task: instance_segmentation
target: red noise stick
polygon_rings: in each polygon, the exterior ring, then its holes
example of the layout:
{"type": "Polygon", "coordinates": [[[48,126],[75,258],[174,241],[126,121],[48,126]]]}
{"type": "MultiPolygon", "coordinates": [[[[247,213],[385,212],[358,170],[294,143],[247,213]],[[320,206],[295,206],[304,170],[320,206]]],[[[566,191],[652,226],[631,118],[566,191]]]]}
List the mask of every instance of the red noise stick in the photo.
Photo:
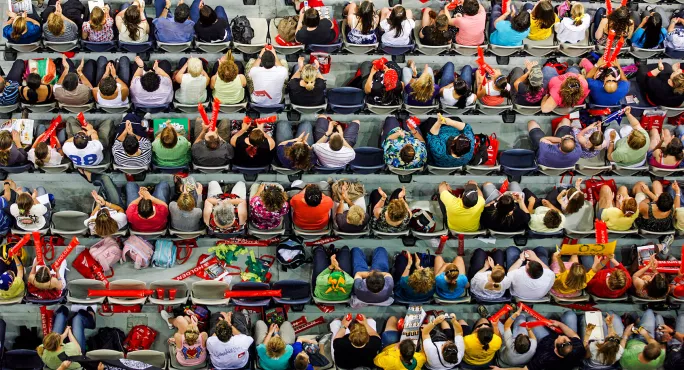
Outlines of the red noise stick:
{"type": "Polygon", "coordinates": [[[58,116],[52,119],[50,124],[48,128],[40,138],[40,142],[44,142],[48,140],[48,138],[50,138],[56,135],[56,131],[58,127],[61,123],[62,119],[61,115],[58,115],[58,116]]]}
{"type": "Polygon", "coordinates": [[[226,298],[242,298],[263,297],[282,297],[282,290],[254,290],[252,291],[225,291],[224,296],[226,298]]]}
{"type": "Polygon", "coordinates": [[[53,270],[58,270],[61,265],[63,262],[67,257],[75,248],[75,247],[79,245],[79,241],[77,237],[73,237],[71,241],[64,251],[60,254],[51,266],[53,270]]]}
{"type": "Polygon", "coordinates": [[[29,234],[25,234],[22,238],[22,239],[17,242],[15,246],[14,246],[9,250],[8,255],[12,257],[19,254],[21,249],[25,246],[30,239],[31,235],[29,234]]]}
{"type": "Polygon", "coordinates": [[[143,298],[153,294],[153,290],[141,289],[119,289],[115,290],[103,289],[88,289],[88,297],[107,297],[130,298],[143,298]]]}
{"type": "Polygon", "coordinates": [[[212,116],[209,130],[212,131],[216,131],[217,120],[218,118],[220,101],[219,100],[215,98],[213,102],[212,111],[212,116]]]}
{"type": "Polygon", "coordinates": [[[627,2],[627,0],[622,0],[621,3],[621,7],[622,7],[626,6],[627,2]]]}
{"type": "Polygon", "coordinates": [[[476,61],[479,67],[480,74],[484,76],[485,76],[485,74],[493,75],[494,71],[492,67],[487,64],[484,59],[484,52],[480,45],[479,47],[478,45],[478,57],[476,61]]]}
{"type": "Polygon", "coordinates": [[[200,114],[205,125],[209,125],[210,122],[209,121],[204,105],[201,103],[199,103],[198,106],[198,110],[200,114]]]}
{"type": "Polygon", "coordinates": [[[624,37],[621,36],[612,53],[611,56],[610,60],[608,64],[613,64],[617,58],[624,43],[624,37]]]}
{"type": "MultiPolygon", "coordinates": [[[[544,324],[548,326],[548,325],[552,322],[522,302],[518,302],[518,307],[522,308],[522,310],[526,312],[531,316],[538,321],[540,321],[544,322],[544,324]]],[[[560,333],[563,331],[561,329],[556,327],[552,327],[551,329],[558,333],[560,333]]]]}
{"type": "Polygon", "coordinates": [[[530,329],[534,327],[545,326],[547,323],[543,321],[532,321],[530,322],[526,322],[520,323],[520,327],[527,328],[525,329],[530,329]]]}
{"type": "Polygon", "coordinates": [[[245,122],[249,124],[256,125],[268,123],[275,123],[277,119],[277,116],[273,115],[268,117],[252,119],[246,116],[243,120],[245,122]]]}
{"type": "Polygon", "coordinates": [[[603,57],[605,62],[609,62],[611,59],[611,50],[615,36],[616,35],[614,30],[610,30],[608,34],[606,43],[605,52],[603,57]]]}
{"type": "Polygon", "coordinates": [[[513,306],[506,304],[501,309],[491,316],[489,317],[489,321],[493,322],[498,321],[503,316],[512,310],[513,310],[513,306]]]}
{"type": "Polygon", "coordinates": [[[85,117],[83,113],[84,112],[80,112],[77,116],[77,120],[78,120],[82,128],[84,128],[86,127],[88,123],[86,122],[85,117]]]}
{"type": "Polygon", "coordinates": [[[508,0],[503,0],[502,3],[502,8],[501,8],[503,13],[506,13],[508,4],[508,0]]]}
{"type": "Polygon", "coordinates": [[[45,265],[43,250],[42,241],[40,234],[36,231],[35,230],[32,234],[34,241],[35,250],[36,254],[36,261],[37,265],[45,265]]]}
{"type": "Polygon", "coordinates": [[[612,10],[612,5],[611,0],[606,0],[606,14],[609,15],[612,13],[613,9],[612,10]]]}

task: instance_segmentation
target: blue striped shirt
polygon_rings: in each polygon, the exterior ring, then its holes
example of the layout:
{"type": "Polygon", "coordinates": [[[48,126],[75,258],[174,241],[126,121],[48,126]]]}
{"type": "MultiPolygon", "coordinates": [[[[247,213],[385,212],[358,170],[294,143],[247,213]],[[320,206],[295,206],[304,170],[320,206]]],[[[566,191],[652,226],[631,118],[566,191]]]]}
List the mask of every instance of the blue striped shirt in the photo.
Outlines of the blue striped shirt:
{"type": "Polygon", "coordinates": [[[4,106],[16,104],[19,96],[19,84],[16,82],[7,80],[7,84],[4,88],[2,92],[0,92],[0,105],[4,106]]]}

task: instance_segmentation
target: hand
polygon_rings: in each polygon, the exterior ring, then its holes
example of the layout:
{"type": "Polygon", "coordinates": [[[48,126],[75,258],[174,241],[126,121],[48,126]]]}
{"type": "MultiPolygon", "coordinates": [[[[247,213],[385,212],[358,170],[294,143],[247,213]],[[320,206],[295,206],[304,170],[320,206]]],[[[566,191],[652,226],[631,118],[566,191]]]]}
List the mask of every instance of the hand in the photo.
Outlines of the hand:
{"type": "Polygon", "coordinates": [[[271,334],[275,333],[278,329],[278,328],[277,324],[274,323],[270,325],[269,332],[271,334]]]}
{"type": "Polygon", "coordinates": [[[158,62],[160,61],[156,60],[155,61],[153,65],[153,70],[157,71],[156,70],[158,69],[158,62]]]}
{"type": "Polygon", "coordinates": [[[421,261],[419,256],[416,252],[415,257],[414,264],[416,268],[417,268],[421,266],[421,261]]]}
{"type": "Polygon", "coordinates": [[[643,336],[645,336],[645,334],[648,334],[647,330],[645,328],[641,327],[639,329],[639,334],[643,336]]]}
{"type": "Polygon", "coordinates": [[[69,65],[67,61],[67,59],[64,55],[62,58],[62,63],[64,71],[68,71],[69,69],[69,65]]]}
{"type": "Polygon", "coordinates": [[[613,315],[609,314],[607,314],[604,320],[607,326],[612,326],[613,322],[613,315]]]}
{"type": "Polygon", "coordinates": [[[171,6],[171,2],[170,0],[166,0],[165,5],[166,8],[170,8],[171,6]]]}
{"type": "Polygon", "coordinates": [[[587,323],[586,329],[586,333],[588,334],[592,332],[595,328],[595,325],[590,323],[588,325],[587,323]]]}
{"type": "Polygon", "coordinates": [[[14,130],[12,130],[11,134],[13,141],[20,141],[20,135],[18,131],[14,130]]]}
{"type": "Polygon", "coordinates": [[[625,337],[628,337],[632,332],[632,330],[634,326],[634,324],[629,324],[625,329],[623,333],[624,338],[625,337]]]}
{"type": "Polygon", "coordinates": [[[103,197],[98,194],[97,193],[94,189],[91,193],[92,197],[93,197],[94,201],[102,206],[104,206],[106,202],[103,197]]]}
{"type": "Polygon", "coordinates": [[[672,335],[676,332],[670,327],[668,325],[662,324],[661,326],[660,324],[659,331],[660,331],[664,333],[672,335]]]}
{"type": "Polygon", "coordinates": [[[132,126],[132,122],[131,124],[130,120],[126,120],[126,124],[125,129],[127,133],[132,134],[134,133],[132,126]]]}
{"type": "Polygon", "coordinates": [[[562,323],[558,322],[560,321],[554,320],[550,320],[549,325],[551,327],[560,327],[562,323]]]}
{"type": "Polygon", "coordinates": [[[398,195],[398,198],[402,199],[405,198],[406,195],[405,186],[403,186],[402,189],[398,195]]]}
{"type": "Polygon", "coordinates": [[[367,324],[367,320],[365,315],[361,314],[358,314],[357,317],[357,321],[362,324],[365,325],[367,324]]]}
{"type": "Polygon", "coordinates": [[[579,189],[581,184],[583,180],[583,178],[579,177],[581,178],[578,178],[575,182],[575,188],[579,189]]]}
{"type": "Polygon", "coordinates": [[[385,192],[383,191],[381,187],[380,187],[377,189],[379,194],[382,198],[387,198],[387,196],[385,192]]]}
{"type": "Polygon", "coordinates": [[[407,253],[407,258],[408,262],[407,266],[410,266],[413,262],[413,255],[411,253],[407,253]]]}
{"type": "Polygon", "coordinates": [[[433,322],[434,325],[438,325],[445,321],[446,318],[445,315],[440,315],[434,319],[433,322]]]}
{"type": "Polygon", "coordinates": [[[344,195],[346,195],[348,191],[349,185],[346,183],[344,183],[341,188],[341,193],[344,195]]]}
{"type": "Polygon", "coordinates": [[[346,320],[346,315],[344,316],[343,317],[341,321],[342,326],[347,327],[345,328],[349,328],[350,320],[346,320]]]}
{"type": "Polygon", "coordinates": [[[662,59],[659,59],[658,64],[658,68],[661,72],[664,68],[663,63],[662,64],[662,59]]]}
{"type": "Polygon", "coordinates": [[[522,305],[521,307],[520,305],[514,314],[516,315],[516,318],[521,315],[522,311],[522,305]]]}
{"type": "Polygon", "coordinates": [[[516,202],[522,201],[523,199],[519,193],[511,193],[511,195],[516,202]]]}
{"type": "Polygon", "coordinates": [[[341,135],[343,135],[343,129],[341,125],[337,124],[336,126],[335,124],[335,131],[341,135]]]}
{"type": "Polygon", "coordinates": [[[259,123],[256,125],[257,129],[264,131],[264,129],[265,123],[259,123]]]}
{"type": "Polygon", "coordinates": [[[675,192],[676,193],[680,193],[680,188],[677,181],[674,181],[671,186],[672,186],[672,188],[675,192]]]}
{"type": "Polygon", "coordinates": [[[631,115],[631,108],[632,110],[631,106],[627,106],[624,111],[625,114],[627,115],[631,115]]]}
{"type": "Polygon", "coordinates": [[[526,68],[528,72],[535,66],[539,64],[538,63],[537,61],[530,61],[526,59],[524,62],[526,68]]]}
{"type": "Polygon", "coordinates": [[[487,258],[490,266],[493,267],[497,265],[495,263],[491,257],[489,257],[487,258]]]}
{"type": "Polygon", "coordinates": [[[241,130],[244,131],[248,131],[248,128],[249,130],[251,124],[246,122],[246,121],[243,120],[241,127],[241,130]]]}
{"type": "Polygon", "coordinates": [[[200,10],[204,5],[204,1],[202,0],[201,0],[199,6],[200,10]]]}
{"type": "Polygon", "coordinates": [[[140,68],[144,68],[144,63],[142,59],[138,56],[136,56],[135,61],[136,65],[140,68]]]}
{"type": "Polygon", "coordinates": [[[596,61],[595,67],[601,68],[605,66],[606,64],[606,62],[602,56],[597,62],[596,61]]]}
{"type": "Polygon", "coordinates": [[[77,68],[77,74],[82,74],[82,72],[84,65],[84,59],[82,59],[81,62],[77,68]]]}
{"type": "Polygon", "coordinates": [[[548,200],[544,199],[541,201],[543,206],[547,207],[551,206],[551,204],[548,200]]]}

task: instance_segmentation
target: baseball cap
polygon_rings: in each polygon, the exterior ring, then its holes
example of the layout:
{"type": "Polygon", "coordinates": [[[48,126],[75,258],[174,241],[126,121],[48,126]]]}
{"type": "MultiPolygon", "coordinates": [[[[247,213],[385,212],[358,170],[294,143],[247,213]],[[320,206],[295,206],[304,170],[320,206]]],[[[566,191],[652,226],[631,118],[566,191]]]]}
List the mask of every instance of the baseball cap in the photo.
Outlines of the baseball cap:
{"type": "Polygon", "coordinates": [[[9,289],[12,284],[14,280],[14,278],[13,274],[8,271],[0,275],[0,290],[5,291],[9,290],[9,289]]]}
{"type": "Polygon", "coordinates": [[[384,72],[383,81],[384,86],[386,91],[390,91],[395,89],[397,87],[398,79],[398,73],[393,69],[389,69],[384,72]]]}
{"type": "Polygon", "coordinates": [[[543,76],[541,68],[540,69],[537,65],[530,70],[529,76],[528,74],[528,79],[530,86],[535,87],[541,87],[543,83],[543,76]]]}
{"type": "Polygon", "coordinates": [[[470,208],[476,205],[478,201],[479,196],[478,195],[478,189],[477,185],[471,184],[465,184],[464,191],[462,197],[462,201],[465,208],[470,208]]]}

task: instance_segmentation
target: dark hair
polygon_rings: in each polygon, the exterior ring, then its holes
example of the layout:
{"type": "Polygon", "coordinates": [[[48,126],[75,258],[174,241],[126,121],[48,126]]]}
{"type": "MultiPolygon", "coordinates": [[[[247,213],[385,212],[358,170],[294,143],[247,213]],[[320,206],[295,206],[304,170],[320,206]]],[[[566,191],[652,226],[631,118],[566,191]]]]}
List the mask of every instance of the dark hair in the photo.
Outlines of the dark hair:
{"type": "Polygon", "coordinates": [[[140,14],[140,10],[138,5],[130,5],[125,11],[123,19],[124,25],[128,31],[129,35],[132,40],[138,40],[142,29],[139,24],[140,24],[142,20],[140,14]]]}
{"type": "Polygon", "coordinates": [[[626,36],[627,33],[632,22],[631,16],[631,12],[627,6],[622,6],[614,10],[607,17],[608,21],[606,25],[608,29],[614,30],[617,36],[626,36]]]}
{"type": "Polygon", "coordinates": [[[108,76],[101,79],[98,88],[100,92],[104,95],[108,96],[114,94],[116,91],[117,87],[117,83],[115,78],[111,76],[108,76]]]}
{"type": "Polygon", "coordinates": [[[36,90],[41,86],[42,82],[41,77],[39,74],[35,73],[31,73],[27,76],[26,83],[27,87],[32,90],[36,90]]]}
{"type": "Polygon", "coordinates": [[[550,28],[554,25],[556,17],[553,6],[551,2],[547,0],[542,0],[537,3],[532,12],[531,16],[538,22],[539,28],[544,29],[550,28]]]}
{"type": "Polygon", "coordinates": [[[377,271],[372,271],[366,279],[366,283],[368,290],[372,293],[379,293],[384,288],[385,284],[385,279],[382,273],[377,271]]]}
{"type": "Polygon", "coordinates": [[[183,23],[189,18],[190,14],[190,7],[186,4],[182,3],[184,4],[178,4],[175,9],[174,14],[174,21],[178,23],[183,23]]]}
{"type": "Polygon", "coordinates": [[[511,97],[510,96],[510,88],[508,80],[506,76],[500,75],[492,82],[494,82],[494,86],[498,89],[501,96],[505,98],[511,97]]]}
{"type": "Polygon", "coordinates": [[[35,158],[35,163],[38,167],[42,167],[45,163],[45,159],[46,159],[49,153],[49,148],[46,142],[41,142],[36,145],[34,152],[35,158]]]}
{"type": "Polygon", "coordinates": [[[672,210],[674,203],[672,196],[668,193],[665,192],[660,195],[657,200],[656,203],[657,208],[662,212],[667,212],[672,210]]]}
{"type": "Polygon", "coordinates": [[[139,148],[139,144],[138,140],[135,135],[133,135],[127,134],[122,143],[123,145],[124,151],[129,155],[133,155],[137,152],[139,148]]]}
{"type": "Polygon", "coordinates": [[[493,330],[490,326],[481,326],[477,331],[477,336],[479,341],[482,345],[482,349],[486,351],[489,350],[489,344],[492,340],[494,335],[493,330]]]}
{"type": "Polygon", "coordinates": [[[320,17],[318,11],[314,8],[309,8],[305,11],[304,15],[303,22],[304,27],[310,27],[314,28],[318,26],[320,22],[320,17]]]}
{"type": "Polygon", "coordinates": [[[211,150],[215,150],[219,147],[220,143],[219,137],[217,135],[214,135],[210,136],[205,136],[205,144],[207,148],[211,150]]]}
{"type": "Polygon", "coordinates": [[[512,218],[509,212],[514,211],[516,202],[510,194],[504,194],[499,199],[496,204],[493,211],[493,216],[495,224],[502,224],[506,223],[510,224],[512,222],[512,218]]]}
{"type": "Polygon", "coordinates": [[[662,34],[662,18],[660,14],[654,11],[650,16],[644,27],[644,31],[641,36],[640,40],[643,44],[643,48],[649,49],[657,47],[660,43],[660,38],[662,34]]]}
{"type": "Polygon", "coordinates": [[[70,73],[67,73],[62,82],[62,86],[65,90],[70,91],[74,91],[78,86],[79,82],[79,78],[77,74],[72,72],[68,72],[70,73]]]}
{"type": "Polygon", "coordinates": [[[148,199],[141,199],[138,204],[138,215],[142,218],[146,219],[152,216],[154,212],[154,209],[152,201],[148,199]]]}
{"type": "Polygon", "coordinates": [[[459,136],[451,138],[447,141],[447,144],[450,148],[450,152],[455,155],[459,157],[463,156],[469,153],[471,147],[471,143],[470,139],[465,136],[464,134],[460,134],[459,136]],[[451,142],[448,141],[451,140],[451,142]]]}
{"type": "Polygon", "coordinates": [[[415,156],[415,150],[413,146],[409,144],[405,144],[400,151],[399,156],[401,160],[404,164],[408,164],[414,160],[415,156]]]}
{"type": "Polygon", "coordinates": [[[456,108],[465,108],[467,104],[467,101],[471,93],[471,88],[464,79],[459,76],[455,79],[453,87],[455,92],[460,96],[456,104],[456,108]]]}
{"type": "Polygon", "coordinates": [[[144,90],[148,92],[154,92],[158,89],[160,85],[161,79],[159,75],[152,71],[148,71],[142,75],[141,80],[141,85],[144,90]]]}
{"type": "Polygon", "coordinates": [[[307,144],[303,143],[296,143],[292,145],[285,148],[285,157],[292,161],[295,169],[308,170],[311,166],[311,148],[307,144]]]}
{"type": "Polygon", "coordinates": [[[209,26],[215,23],[217,19],[217,16],[215,11],[209,6],[205,4],[200,10],[200,12],[199,23],[204,26],[209,26]]]}
{"type": "Polygon", "coordinates": [[[312,184],[307,186],[305,190],[304,199],[307,205],[311,207],[315,207],[319,205],[322,201],[323,195],[318,185],[312,184]]]}
{"type": "Polygon", "coordinates": [[[269,51],[265,51],[261,57],[261,66],[267,69],[269,69],[275,66],[275,56],[269,51]]]}
{"type": "Polygon", "coordinates": [[[283,192],[280,187],[273,185],[267,185],[261,194],[261,198],[263,203],[265,207],[268,211],[275,212],[279,211],[287,200],[283,192]]]}
{"type": "Polygon", "coordinates": [[[528,352],[530,348],[531,344],[530,340],[528,336],[523,334],[520,334],[515,338],[514,343],[514,348],[516,352],[520,354],[524,354],[528,352]]]}
{"type": "Polygon", "coordinates": [[[459,362],[458,353],[458,349],[454,342],[448,342],[442,346],[442,356],[444,360],[451,364],[456,364],[459,362]]]}
{"type": "Polygon", "coordinates": [[[178,141],[178,135],[174,128],[170,125],[168,125],[160,132],[159,139],[161,143],[164,148],[170,149],[175,147],[178,141]]]}
{"type": "Polygon", "coordinates": [[[13,140],[10,132],[6,130],[2,130],[0,133],[0,162],[3,166],[7,166],[9,163],[10,150],[13,144],[13,140]]]}
{"type": "Polygon", "coordinates": [[[573,350],[573,346],[568,342],[568,345],[561,346],[557,345],[556,344],[556,348],[560,356],[564,358],[565,357],[569,355],[572,351],[573,350]]]}
{"type": "Polygon", "coordinates": [[[90,142],[90,137],[84,133],[82,132],[78,132],[73,138],[73,143],[75,147],[79,149],[83,149],[87,147],[89,140],[90,142]]]}
{"type": "Polygon", "coordinates": [[[46,283],[50,281],[51,279],[51,275],[50,270],[51,269],[46,266],[42,266],[42,267],[37,268],[35,275],[35,280],[40,283],[46,283]]]}
{"type": "Polygon", "coordinates": [[[554,209],[549,209],[551,210],[547,211],[543,218],[543,222],[546,227],[550,229],[554,229],[559,227],[562,221],[561,215],[558,211],[554,209]]]}
{"type": "Polygon", "coordinates": [[[578,212],[584,205],[585,200],[585,196],[583,192],[574,188],[568,190],[567,195],[568,199],[568,203],[565,209],[565,214],[572,214],[578,212]],[[575,193],[579,193],[576,196],[575,193]]]}
{"type": "Polygon", "coordinates": [[[479,11],[480,5],[478,1],[476,0],[464,0],[462,4],[463,9],[463,13],[464,15],[473,16],[477,15],[479,11]]]}
{"type": "Polygon", "coordinates": [[[399,348],[401,359],[404,363],[411,363],[416,349],[415,343],[410,339],[403,339],[399,344],[399,348]]]}
{"type": "Polygon", "coordinates": [[[337,151],[341,150],[344,145],[344,143],[343,139],[341,135],[337,134],[338,135],[334,135],[330,138],[328,143],[331,150],[336,151],[337,151]]]}
{"type": "Polygon", "coordinates": [[[214,330],[217,337],[221,342],[226,343],[231,339],[232,335],[232,328],[226,320],[219,320],[217,324],[216,325],[214,330]]]}
{"type": "Polygon", "coordinates": [[[362,2],[357,9],[356,17],[359,19],[362,26],[361,33],[365,35],[371,33],[374,29],[373,27],[375,19],[375,10],[374,6],[372,2],[367,0],[362,2]]]}
{"type": "Polygon", "coordinates": [[[648,296],[652,298],[659,298],[663,297],[668,294],[669,288],[668,281],[662,273],[657,273],[645,286],[645,290],[648,296]]]}
{"type": "Polygon", "coordinates": [[[533,279],[538,279],[542,277],[544,271],[543,267],[539,262],[535,261],[527,261],[527,271],[529,276],[533,279]]]}
{"type": "Polygon", "coordinates": [[[666,147],[663,151],[663,155],[670,155],[675,157],[677,161],[681,161],[684,157],[684,147],[680,138],[674,137],[666,147]]]}
{"type": "Polygon", "coordinates": [[[512,18],[511,23],[511,28],[515,31],[519,32],[523,32],[530,28],[530,13],[526,11],[520,11],[512,18]]]}
{"type": "Polygon", "coordinates": [[[400,6],[395,6],[392,10],[387,20],[390,25],[390,31],[395,29],[395,39],[401,36],[403,32],[402,25],[403,21],[407,19],[406,14],[404,7],[400,6]]]}
{"type": "Polygon", "coordinates": [[[430,25],[431,30],[432,31],[428,33],[426,38],[430,45],[445,45],[452,41],[452,35],[448,32],[449,28],[449,22],[447,17],[445,14],[441,14],[436,17],[434,25],[430,25]]]}

